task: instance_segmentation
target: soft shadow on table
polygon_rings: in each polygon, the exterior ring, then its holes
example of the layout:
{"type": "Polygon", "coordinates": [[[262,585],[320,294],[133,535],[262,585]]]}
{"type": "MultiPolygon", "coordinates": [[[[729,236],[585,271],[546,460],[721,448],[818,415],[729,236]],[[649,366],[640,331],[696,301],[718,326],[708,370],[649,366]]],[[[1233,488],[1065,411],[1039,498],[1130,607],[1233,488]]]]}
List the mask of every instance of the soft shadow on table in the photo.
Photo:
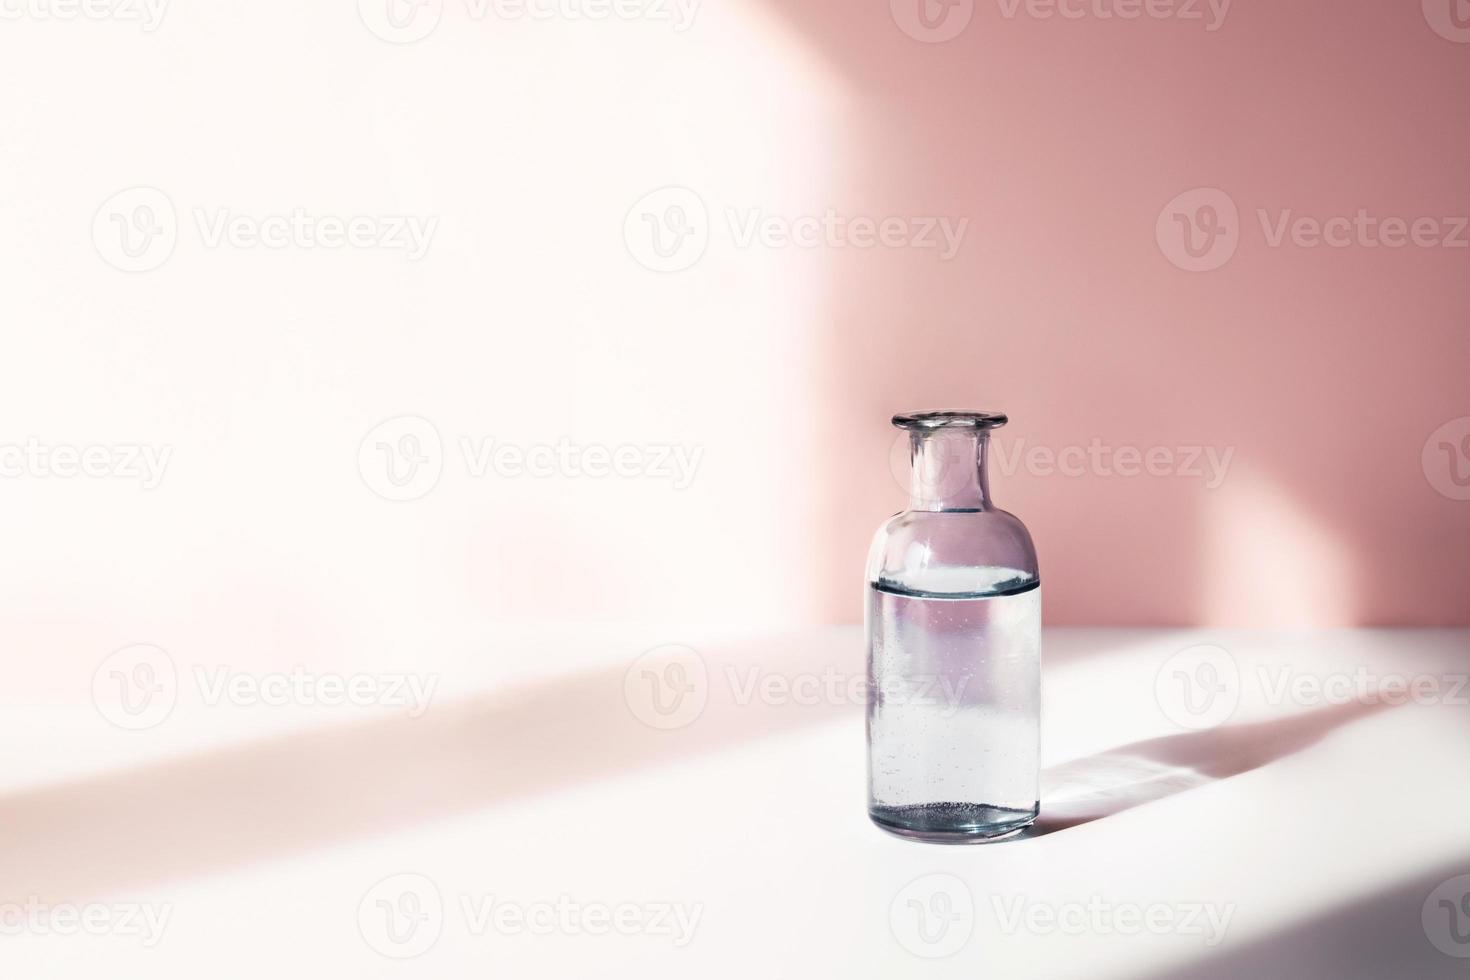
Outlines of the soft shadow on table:
{"type": "MultiPolygon", "coordinates": [[[[701,649],[708,676],[708,704],[686,726],[664,731],[644,723],[630,706],[628,688],[630,660],[580,674],[554,677],[460,701],[435,701],[421,718],[376,715],[367,722],[283,734],[0,797],[0,902],[36,897],[55,902],[207,874],[563,788],[702,755],[752,739],[784,734],[843,717],[860,726],[862,695],[812,698],[810,691],[795,691],[792,698],[760,697],[755,686],[765,679],[862,677],[862,648],[854,632],[778,635],[701,649]]],[[[107,729],[107,738],[146,739],[150,734],[107,729]]],[[[575,828],[578,834],[596,833],[596,820],[575,828]]],[[[515,845],[487,838],[486,847],[515,845]]]]}
{"type": "MultiPolygon", "coordinates": [[[[631,658],[603,668],[556,676],[458,701],[437,699],[421,718],[376,715],[369,721],[264,737],[128,769],[0,796],[0,902],[32,896],[60,901],[225,870],[563,788],[702,756],[754,739],[777,737],[846,717],[855,727],[854,744],[860,739],[863,693],[844,684],[864,675],[862,635],[856,630],[781,633],[700,648],[708,672],[709,703],[688,726],[661,731],[640,721],[627,701],[631,658]],[[799,679],[815,682],[784,697],[761,696],[758,685],[799,679]]],[[[1101,642],[1064,641],[1049,663],[1063,662],[1128,642],[1131,634],[1123,630],[1101,642]]],[[[147,739],[151,733],[110,730],[98,719],[107,738],[147,739]]],[[[596,834],[594,822],[576,827],[578,835],[596,834]]]]}
{"type": "Polygon", "coordinates": [[[1308,748],[1333,730],[1387,707],[1381,703],[1354,703],[1323,708],[1263,722],[1229,725],[1217,728],[1150,739],[1047,769],[1043,775],[1041,816],[1022,838],[1037,838],[1082,825],[1212,782],[1238,775],[1308,748]]]}
{"type": "Polygon", "coordinates": [[[1185,965],[1156,973],[1139,980],[1239,980],[1243,978],[1290,978],[1294,980],[1448,980],[1470,976],[1470,960],[1443,954],[1429,939],[1430,931],[1447,947],[1470,955],[1470,920],[1455,904],[1425,903],[1442,882],[1470,873],[1469,852],[1426,873],[1417,874],[1249,942],[1233,943],[1228,929],[1222,945],[1185,965]]]}

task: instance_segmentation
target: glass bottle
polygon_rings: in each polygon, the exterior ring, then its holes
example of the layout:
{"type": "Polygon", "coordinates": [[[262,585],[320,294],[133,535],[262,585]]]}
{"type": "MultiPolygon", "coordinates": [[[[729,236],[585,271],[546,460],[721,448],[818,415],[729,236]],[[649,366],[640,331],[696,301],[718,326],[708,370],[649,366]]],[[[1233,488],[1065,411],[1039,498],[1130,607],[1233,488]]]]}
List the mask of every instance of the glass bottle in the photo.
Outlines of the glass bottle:
{"type": "Polygon", "coordinates": [[[1033,822],[1039,811],[1040,594],[1037,558],[1030,535],[1020,520],[990,503],[986,464],[990,430],[1007,423],[1006,415],[962,410],[898,414],[892,424],[909,433],[911,469],[910,505],[877,530],[868,561],[866,607],[868,704],[869,816],[880,828],[901,836],[936,842],[986,841],[1013,835],[1033,822]]]}

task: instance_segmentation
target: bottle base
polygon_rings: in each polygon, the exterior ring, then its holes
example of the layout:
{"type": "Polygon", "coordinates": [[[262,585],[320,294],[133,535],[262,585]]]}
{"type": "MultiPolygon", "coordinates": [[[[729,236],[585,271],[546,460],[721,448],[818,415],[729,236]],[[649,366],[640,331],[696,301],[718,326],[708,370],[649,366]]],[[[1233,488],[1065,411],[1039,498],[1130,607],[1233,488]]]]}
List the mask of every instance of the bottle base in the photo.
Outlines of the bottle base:
{"type": "Polygon", "coordinates": [[[962,844],[995,842],[1014,837],[1033,824],[1039,813],[1039,806],[1023,809],[968,803],[938,802],[897,806],[874,805],[869,808],[870,820],[881,829],[901,838],[932,843],[962,844]]]}

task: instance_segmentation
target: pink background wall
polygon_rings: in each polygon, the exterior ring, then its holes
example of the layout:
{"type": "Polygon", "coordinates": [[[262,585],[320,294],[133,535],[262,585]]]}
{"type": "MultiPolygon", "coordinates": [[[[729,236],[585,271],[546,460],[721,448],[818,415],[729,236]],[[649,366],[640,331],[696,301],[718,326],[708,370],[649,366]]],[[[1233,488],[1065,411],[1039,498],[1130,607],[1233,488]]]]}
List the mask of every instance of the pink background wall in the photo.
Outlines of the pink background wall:
{"type": "Polygon", "coordinates": [[[361,5],[224,4],[176,12],[152,35],[28,21],[0,37],[0,75],[46,78],[46,106],[19,101],[0,112],[0,265],[13,271],[0,298],[14,369],[0,388],[0,446],[147,446],[171,450],[161,483],[24,473],[0,479],[0,529],[15,560],[0,564],[0,616],[91,670],[93,655],[139,639],[246,661],[319,649],[397,654],[514,623],[552,635],[565,624],[652,623],[673,641],[687,622],[766,628],[857,620],[869,536],[905,499],[891,465],[893,411],[968,406],[1010,412],[993,491],[1035,531],[1052,623],[1291,625],[1470,623],[1470,556],[1470,444],[1470,247],[1271,246],[1257,216],[1429,218],[1440,237],[1470,212],[1470,29],[1454,28],[1448,4],[1237,1],[1224,14],[1101,18],[1130,0],[1090,0],[1079,20],[997,0],[926,8],[949,41],[925,42],[916,0],[690,0],[687,22],[479,17],[455,2],[419,41],[376,37],[361,5]],[[382,248],[253,247],[208,236],[219,219],[290,214],[409,216],[437,222],[421,257],[382,248]],[[528,450],[568,440],[576,446],[698,452],[693,479],[477,472],[464,447],[528,450]],[[744,240],[751,214],[789,225],[831,209],[845,219],[968,222],[951,258],[932,248],[744,240]],[[707,247],[663,272],[640,239],[671,186],[702,215],[707,247]],[[441,477],[408,500],[385,499],[383,456],[422,421],[441,477]],[[125,271],[116,233],[142,215],[117,203],[141,187],[178,242],[143,271],[125,271]],[[1161,452],[1157,475],[1124,476],[1088,461],[1077,476],[1047,472],[1045,453],[1073,459],[1096,447],[1161,452]],[[1213,202],[1221,234],[1192,262],[1176,221],[1205,219],[1213,202]],[[1179,471],[1206,449],[1230,463],[1219,480],[1179,471]]]}
{"type": "MultiPolygon", "coordinates": [[[[1455,485],[1420,459],[1432,431],[1470,411],[1470,239],[1459,220],[1436,223],[1459,247],[1372,247],[1365,237],[1347,247],[1272,245],[1257,212],[1264,210],[1273,235],[1281,216],[1439,218],[1470,215],[1470,45],[1438,36],[1417,4],[1234,3],[1217,31],[1200,21],[1038,18],[988,2],[951,8],[970,23],[948,43],[921,43],[898,33],[884,5],[821,0],[777,6],[859,94],[860,134],[843,176],[850,193],[875,212],[969,216],[967,243],[954,260],[847,250],[834,262],[823,374],[828,450],[819,456],[822,537],[830,560],[824,609],[837,618],[857,611],[845,573],[860,563],[869,530],[894,503],[890,490],[867,479],[891,437],[885,416],[910,407],[976,407],[1010,412],[1006,438],[1059,451],[1069,446],[1206,447],[1235,452],[1218,488],[1187,477],[991,473],[996,501],[1029,523],[1040,545],[1050,620],[1061,623],[1442,624],[1470,622],[1470,502],[1445,496],[1455,485]],[[1155,236],[1160,214],[1175,195],[1200,187],[1222,189],[1238,208],[1236,252],[1213,271],[1185,271],[1169,261],[1155,236]]],[[[1446,436],[1457,445],[1468,422],[1446,436]]]]}

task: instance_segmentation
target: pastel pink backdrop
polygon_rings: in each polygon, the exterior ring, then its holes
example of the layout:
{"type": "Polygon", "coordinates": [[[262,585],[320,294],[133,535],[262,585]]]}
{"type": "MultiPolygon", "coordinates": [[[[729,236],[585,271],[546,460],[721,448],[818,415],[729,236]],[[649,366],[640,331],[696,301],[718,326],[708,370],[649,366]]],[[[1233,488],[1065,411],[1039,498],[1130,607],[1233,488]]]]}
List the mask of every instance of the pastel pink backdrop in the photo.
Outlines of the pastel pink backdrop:
{"type": "Polygon", "coordinates": [[[459,646],[507,623],[545,630],[636,622],[675,642],[686,624],[731,623],[757,630],[858,619],[867,541],[905,497],[890,469],[893,411],[948,406],[1007,410],[1014,421],[1001,437],[1036,447],[1209,447],[1234,454],[1219,488],[1185,477],[995,475],[995,497],[1036,533],[1051,623],[1272,625],[1470,623],[1470,504],[1438,493],[1420,463],[1430,433],[1470,412],[1470,249],[1268,247],[1254,212],[1412,217],[1470,215],[1470,46],[1437,35],[1419,4],[1233,3],[1218,31],[1198,20],[1007,17],[998,0],[975,4],[960,36],[936,45],[906,35],[887,0],[707,0],[684,33],[665,23],[472,20],[454,3],[431,38],[401,46],[373,37],[351,5],[223,4],[172,18],[141,57],[102,31],[59,32],[37,22],[0,35],[0,76],[46,72],[48,103],[15,102],[2,121],[0,263],[13,270],[0,303],[15,366],[0,389],[6,443],[169,445],[172,464],[154,491],[125,480],[0,479],[0,527],[15,561],[0,564],[0,610],[33,659],[67,657],[86,678],[104,654],[133,641],[245,664],[317,650],[356,656],[459,646]],[[386,252],[207,247],[196,213],[285,213],[300,205],[315,213],[437,215],[438,233],[422,262],[386,252]],[[726,215],[820,216],[828,207],[849,216],[941,216],[969,222],[960,252],[946,263],[932,250],[740,246],[726,215]],[[584,446],[682,446],[702,451],[695,480],[472,477],[461,445],[550,445],[563,438],[584,446]],[[179,246],[161,269],[128,275],[105,263],[88,234],[100,205],[136,184],[164,189],[179,211],[179,246]],[[625,236],[625,219],[645,194],[674,185],[700,194],[715,231],[700,262],[673,274],[641,267],[625,236]],[[374,494],[358,448],[384,419],[426,417],[444,438],[444,479],[423,499],[394,504],[374,494]],[[1218,270],[1186,273],[1160,251],[1155,223],[1173,197],[1201,186],[1225,191],[1240,209],[1240,247],[1218,270]]]}
{"type": "Polygon", "coordinates": [[[1100,439],[1110,447],[1234,447],[1227,478],[1216,490],[1180,477],[993,475],[996,502],[1026,519],[1040,546],[1049,620],[1060,623],[1302,625],[1470,623],[1470,504],[1440,495],[1427,480],[1420,454],[1431,431],[1470,411],[1470,249],[1268,246],[1256,210],[1311,216],[1445,217],[1470,214],[1470,48],[1433,33],[1418,4],[1236,3],[1214,33],[1197,21],[1035,18],[982,1],[957,39],[923,44],[897,32],[886,5],[817,0],[775,5],[859,95],[863,114],[847,180],[868,213],[969,216],[966,246],[947,264],[928,254],[846,250],[834,262],[822,379],[826,432],[815,460],[826,616],[851,620],[858,612],[850,583],[872,529],[894,502],[874,471],[891,438],[884,421],[893,410],[936,407],[1003,409],[1014,421],[1003,436],[1056,450],[1100,439]],[[1240,209],[1240,247],[1221,269],[1187,273],[1166,260],[1155,240],[1155,220],[1172,197],[1199,186],[1225,190],[1240,209]]]}

